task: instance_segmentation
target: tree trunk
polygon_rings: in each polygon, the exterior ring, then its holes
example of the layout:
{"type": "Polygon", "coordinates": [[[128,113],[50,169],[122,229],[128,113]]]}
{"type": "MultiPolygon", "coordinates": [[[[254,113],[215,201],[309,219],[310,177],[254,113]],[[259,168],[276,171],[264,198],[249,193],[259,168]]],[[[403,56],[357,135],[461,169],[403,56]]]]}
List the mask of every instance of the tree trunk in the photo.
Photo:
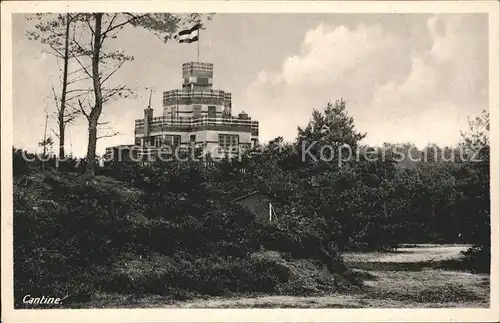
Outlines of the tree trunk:
{"type": "Polygon", "coordinates": [[[94,122],[93,122],[89,120],[88,137],[87,160],[86,169],[86,173],[91,176],[95,175],[96,152],[97,134],[97,128],[94,122]]]}
{"type": "Polygon", "coordinates": [[[70,16],[70,14],[66,14],[66,19],[65,42],[63,64],[63,77],[61,95],[61,103],[59,111],[58,119],[59,127],[59,158],[62,160],[65,156],[64,143],[65,145],[65,123],[64,116],[65,118],[66,98],[67,91],[68,73],[69,49],[70,16]]]}
{"type": "Polygon", "coordinates": [[[98,120],[102,111],[102,95],[99,70],[99,62],[102,34],[101,36],[102,13],[94,13],[95,25],[93,35],[92,72],[93,86],[95,97],[95,104],[91,111],[88,119],[89,125],[88,147],[87,152],[87,158],[86,173],[91,176],[95,175],[96,154],[97,132],[97,128],[98,120]]]}
{"type": "Polygon", "coordinates": [[[60,118],[59,120],[59,159],[62,160],[64,159],[65,155],[64,145],[65,139],[65,124],[61,122],[60,118]]]}
{"type": "Polygon", "coordinates": [[[41,163],[41,171],[43,172],[45,167],[44,166],[46,153],[47,151],[47,135],[46,137],[47,130],[48,118],[48,114],[46,111],[45,125],[43,141],[42,140],[43,148],[43,160],[41,163]]]}

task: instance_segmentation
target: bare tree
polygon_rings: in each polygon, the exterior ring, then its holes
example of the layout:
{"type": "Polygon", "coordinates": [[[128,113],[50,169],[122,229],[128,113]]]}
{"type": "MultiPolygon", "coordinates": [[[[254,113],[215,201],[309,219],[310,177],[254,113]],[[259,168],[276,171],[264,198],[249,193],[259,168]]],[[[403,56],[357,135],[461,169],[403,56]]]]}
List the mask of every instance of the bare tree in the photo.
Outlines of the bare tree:
{"type": "Polygon", "coordinates": [[[44,171],[45,161],[46,161],[47,153],[50,153],[51,150],[53,145],[53,140],[51,136],[47,137],[47,130],[49,115],[47,109],[45,109],[45,120],[44,133],[43,140],[38,143],[40,147],[43,147],[42,155],[41,170],[44,171]]]}
{"type": "MultiPolygon", "coordinates": [[[[133,56],[128,55],[122,51],[113,49],[110,41],[119,37],[126,27],[142,27],[156,35],[167,42],[181,25],[189,23],[199,23],[204,16],[200,14],[179,15],[167,13],[148,13],[144,14],[124,13],[89,13],[77,15],[81,35],[73,35],[72,41],[76,46],[78,53],[75,57],[83,72],[92,79],[92,90],[93,96],[88,95],[82,100],[78,100],[80,110],[88,120],[87,174],[93,176],[95,171],[96,157],[96,145],[99,138],[98,131],[99,120],[105,103],[111,100],[127,97],[132,93],[131,89],[124,84],[111,84],[110,80],[125,63],[133,60],[133,56]]],[[[208,20],[212,15],[206,15],[208,20]]],[[[108,134],[103,136],[111,136],[115,134],[108,134]]]]}
{"type": "Polygon", "coordinates": [[[57,58],[58,62],[62,61],[63,68],[59,67],[61,89],[58,95],[53,83],[52,86],[52,93],[55,103],[56,118],[58,126],[58,131],[54,133],[59,140],[59,159],[65,158],[65,134],[66,126],[74,121],[80,111],[74,107],[72,101],[90,90],[87,88],[80,89],[77,85],[88,79],[88,76],[82,76],[79,69],[70,72],[70,61],[76,54],[75,48],[71,41],[71,34],[74,33],[74,25],[77,20],[78,14],[67,14],[38,14],[28,17],[28,20],[37,20],[33,30],[27,32],[28,38],[34,40],[39,40],[47,49],[45,52],[57,58]]]}

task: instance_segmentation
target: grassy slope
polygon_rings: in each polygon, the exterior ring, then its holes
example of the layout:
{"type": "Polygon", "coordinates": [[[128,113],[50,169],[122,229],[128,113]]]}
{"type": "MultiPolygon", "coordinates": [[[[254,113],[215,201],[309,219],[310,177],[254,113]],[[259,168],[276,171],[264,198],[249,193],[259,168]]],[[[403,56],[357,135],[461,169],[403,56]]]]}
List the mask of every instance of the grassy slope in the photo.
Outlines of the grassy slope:
{"type": "Polygon", "coordinates": [[[155,296],[138,299],[121,295],[103,295],[93,300],[94,306],[112,307],[222,308],[268,308],[272,307],[293,308],[421,308],[489,307],[489,274],[477,274],[441,268],[432,268],[432,263],[448,260],[455,260],[460,256],[460,252],[468,246],[418,246],[411,250],[404,248],[399,252],[382,254],[378,253],[354,253],[345,255],[346,260],[354,264],[369,264],[373,261],[379,264],[384,264],[389,267],[381,267],[377,270],[356,269],[358,273],[365,277],[366,288],[361,291],[353,292],[349,294],[338,294],[323,296],[300,297],[296,296],[270,296],[238,297],[231,298],[225,297],[212,297],[187,301],[183,302],[166,300],[160,296],[155,296]],[[397,266],[398,270],[391,270],[394,264],[405,264],[397,266]],[[426,267],[414,264],[422,264],[431,265],[426,267]]]}

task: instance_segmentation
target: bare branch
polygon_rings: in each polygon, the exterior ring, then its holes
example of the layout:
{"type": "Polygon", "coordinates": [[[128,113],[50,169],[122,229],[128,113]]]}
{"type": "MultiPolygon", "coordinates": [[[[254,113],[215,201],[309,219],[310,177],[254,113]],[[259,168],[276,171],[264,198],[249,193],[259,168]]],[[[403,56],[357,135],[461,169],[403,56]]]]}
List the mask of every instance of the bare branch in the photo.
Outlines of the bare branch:
{"type": "Polygon", "coordinates": [[[66,103],[67,107],[71,108],[71,112],[67,115],[75,114],[77,115],[81,114],[81,111],[79,107],[75,107],[72,103],[68,102],[66,103]]]}
{"type": "Polygon", "coordinates": [[[78,101],[81,113],[89,120],[90,120],[90,116],[89,115],[85,110],[85,108],[84,108],[82,103],[80,99],[78,99],[78,101]]]}
{"type": "Polygon", "coordinates": [[[71,101],[75,99],[79,98],[91,92],[91,90],[87,91],[89,92],[83,92],[67,98],[67,101],[71,101]]]}
{"type": "Polygon", "coordinates": [[[42,53],[58,58],[62,58],[56,53],[55,53],[52,51],[44,49],[42,49],[41,52],[42,53]]]}
{"type": "Polygon", "coordinates": [[[88,92],[92,90],[89,89],[71,89],[73,90],[69,90],[66,92],[67,94],[75,92],[88,92]]]}
{"type": "Polygon", "coordinates": [[[108,26],[105,31],[102,35],[103,35],[104,38],[108,32],[109,32],[112,25],[115,20],[118,16],[118,13],[115,13],[108,26]]]}
{"type": "Polygon", "coordinates": [[[47,44],[60,58],[64,58],[64,54],[59,51],[52,43],[48,42],[47,44]]]}
{"type": "Polygon", "coordinates": [[[91,21],[87,19],[86,22],[88,26],[92,33],[93,36],[95,34],[94,30],[91,25],[90,22],[91,21]]]}
{"type": "Polygon", "coordinates": [[[56,107],[56,111],[58,111],[59,113],[60,108],[59,106],[58,97],[55,91],[55,89],[51,81],[51,88],[56,107]]]}
{"type": "Polygon", "coordinates": [[[76,119],[79,114],[80,113],[75,112],[69,115],[65,116],[64,121],[65,124],[71,123],[76,119]]]}
{"type": "Polygon", "coordinates": [[[112,76],[121,68],[126,61],[124,60],[122,61],[120,61],[114,70],[107,75],[101,82],[101,86],[103,84],[112,76]]]}
{"type": "Polygon", "coordinates": [[[84,71],[89,77],[90,78],[92,78],[92,74],[88,71],[84,64],[81,62],[79,58],[75,56],[75,60],[77,61],[84,71]]]}
{"type": "Polygon", "coordinates": [[[97,136],[97,139],[106,138],[112,137],[116,136],[120,134],[120,133],[116,131],[114,132],[113,133],[100,136],[97,136]]]}
{"type": "Polygon", "coordinates": [[[50,129],[57,138],[60,139],[60,137],[52,127],[51,129],[50,129]]]}
{"type": "MultiPolygon", "coordinates": [[[[78,52],[79,50],[79,55],[75,55],[72,57],[78,57],[87,56],[87,57],[91,55],[91,51],[88,50],[84,48],[76,38],[74,34],[72,40],[74,45],[76,45],[78,52]]],[[[81,38],[81,33],[80,36],[81,38]]],[[[86,66],[81,66],[84,67],[86,66]]]]}
{"type": "Polygon", "coordinates": [[[76,77],[73,79],[67,81],[67,84],[68,86],[76,83],[82,82],[88,80],[92,79],[87,75],[84,76],[80,77],[76,77]]]}
{"type": "Polygon", "coordinates": [[[124,26],[134,21],[142,18],[148,15],[146,14],[145,14],[137,16],[130,13],[124,13],[124,14],[129,16],[130,18],[124,22],[117,24],[113,26],[110,24],[107,29],[102,35],[102,38],[101,45],[105,37],[107,37],[107,34],[112,31],[116,29],[124,26]]]}
{"type": "MultiPolygon", "coordinates": [[[[73,76],[71,75],[77,74],[83,72],[84,72],[84,68],[81,67],[77,69],[68,73],[68,76],[73,76]]],[[[90,63],[89,65],[85,66],[86,69],[87,67],[87,69],[91,67],[90,63]]],[[[78,57],[85,56],[83,55],[78,55],[80,56],[76,56],[78,57]]],[[[88,79],[88,77],[85,78],[88,79]]]]}
{"type": "Polygon", "coordinates": [[[110,99],[116,95],[122,96],[123,95],[128,94],[124,92],[130,92],[130,91],[126,85],[120,85],[112,88],[104,88],[102,89],[103,95],[103,102],[104,102],[110,99]]]}

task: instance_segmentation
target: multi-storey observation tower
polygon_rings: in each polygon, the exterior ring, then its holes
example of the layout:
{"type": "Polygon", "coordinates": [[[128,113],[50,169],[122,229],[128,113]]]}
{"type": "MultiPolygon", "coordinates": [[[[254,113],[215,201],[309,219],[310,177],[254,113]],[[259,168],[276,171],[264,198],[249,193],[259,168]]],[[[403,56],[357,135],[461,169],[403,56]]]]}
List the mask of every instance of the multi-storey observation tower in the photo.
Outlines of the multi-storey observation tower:
{"type": "Polygon", "coordinates": [[[163,115],[155,117],[153,111],[150,106],[144,110],[144,117],[135,121],[135,145],[141,147],[139,155],[153,154],[159,149],[165,146],[175,147],[194,144],[210,152],[214,158],[219,158],[225,155],[230,151],[237,149],[246,149],[254,147],[258,142],[259,128],[258,121],[253,120],[243,111],[236,116],[232,115],[231,93],[213,89],[213,63],[189,62],[182,65],[182,88],[163,92],[163,115]]]}

